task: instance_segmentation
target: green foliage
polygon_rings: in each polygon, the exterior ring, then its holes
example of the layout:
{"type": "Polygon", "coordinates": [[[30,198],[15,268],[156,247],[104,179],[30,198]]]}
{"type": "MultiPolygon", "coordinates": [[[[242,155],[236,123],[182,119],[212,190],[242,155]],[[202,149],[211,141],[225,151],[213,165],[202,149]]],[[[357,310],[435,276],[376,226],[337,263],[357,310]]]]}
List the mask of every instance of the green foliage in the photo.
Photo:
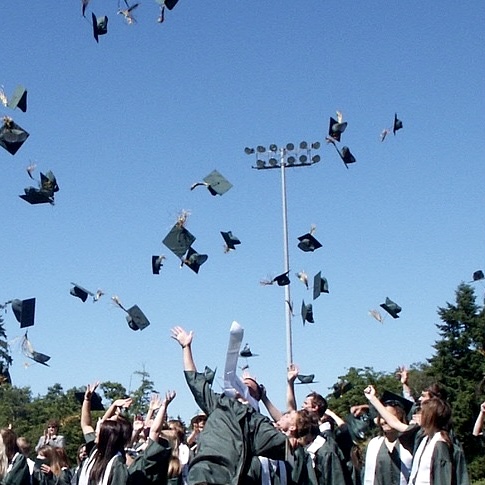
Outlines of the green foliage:
{"type": "Polygon", "coordinates": [[[118,399],[125,397],[127,394],[126,388],[121,384],[109,381],[107,381],[100,384],[100,388],[102,391],[106,400],[110,403],[118,399]]]}
{"type": "Polygon", "coordinates": [[[140,386],[130,394],[133,399],[133,403],[130,410],[133,415],[141,414],[145,414],[148,408],[150,400],[151,395],[154,391],[154,383],[149,378],[149,374],[143,366],[142,371],[135,371],[134,374],[139,375],[141,378],[140,386]]]}

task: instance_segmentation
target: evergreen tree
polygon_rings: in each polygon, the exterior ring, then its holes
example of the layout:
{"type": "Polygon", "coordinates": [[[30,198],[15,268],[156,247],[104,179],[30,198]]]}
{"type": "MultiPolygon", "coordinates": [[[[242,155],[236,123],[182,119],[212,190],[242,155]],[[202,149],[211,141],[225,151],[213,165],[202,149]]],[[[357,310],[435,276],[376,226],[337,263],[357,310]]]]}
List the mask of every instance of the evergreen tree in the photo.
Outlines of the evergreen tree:
{"type": "Polygon", "coordinates": [[[130,395],[133,399],[133,403],[130,409],[130,411],[133,415],[144,414],[147,412],[149,405],[151,394],[156,391],[154,389],[154,383],[150,380],[150,376],[143,366],[142,371],[135,371],[134,374],[141,376],[141,381],[140,386],[130,395]]]}

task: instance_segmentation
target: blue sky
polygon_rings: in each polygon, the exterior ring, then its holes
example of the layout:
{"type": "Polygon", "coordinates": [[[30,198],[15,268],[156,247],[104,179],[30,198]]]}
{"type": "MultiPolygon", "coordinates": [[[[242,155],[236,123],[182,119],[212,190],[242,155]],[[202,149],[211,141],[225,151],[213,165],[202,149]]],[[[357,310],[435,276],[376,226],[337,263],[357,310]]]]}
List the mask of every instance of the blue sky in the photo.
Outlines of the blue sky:
{"type": "MultiPolygon", "coordinates": [[[[284,405],[286,373],[284,289],[259,285],[260,280],[284,271],[280,172],[253,170],[254,158],[244,154],[245,146],[321,141],[321,162],[309,168],[287,170],[291,292],[295,309],[312,296],[294,275],[304,269],[311,277],[319,271],[328,279],[330,292],[314,301],[315,324],[303,326],[298,311],[293,320],[293,357],[303,373],[317,375],[315,389],[325,395],[347,368],[371,366],[384,372],[431,357],[436,338],[437,308],[453,300],[456,287],[484,265],[485,214],[483,147],[485,131],[484,3],[477,0],[458,6],[455,2],[381,1],[331,3],[323,1],[182,1],[157,24],[158,6],[153,0],[143,0],[135,13],[137,24],[127,25],[117,13],[117,1],[91,0],[87,14],[109,15],[108,34],[94,42],[89,19],[82,18],[80,2],[5,0],[2,8],[3,58],[0,83],[9,95],[18,83],[28,88],[28,112],[2,110],[31,135],[14,157],[2,149],[3,183],[0,199],[3,212],[1,301],[37,297],[36,322],[28,335],[36,350],[52,355],[51,366],[22,366],[26,360],[13,344],[12,378],[17,386],[29,385],[39,395],[57,381],[66,389],[96,380],[114,380],[134,389],[140,382],[133,372],[145,367],[160,392],[174,388],[179,394],[171,409],[188,420],[197,408],[186,389],[181,372],[181,351],[170,338],[170,328],[178,324],[195,331],[194,354],[199,366],[217,367],[216,390],[221,381],[230,324],[235,319],[245,328],[245,340],[259,356],[249,361],[250,369],[265,386],[278,407],[284,405]],[[186,227],[197,237],[194,248],[210,257],[196,276],[160,243],[182,209],[191,211],[186,227]],[[17,196],[31,183],[24,168],[34,161],[37,174],[52,169],[60,186],[55,205],[30,206],[17,196]],[[346,170],[332,146],[323,143],[334,111],[340,110],[348,124],[341,143],[350,147],[358,162],[346,170]],[[126,308],[138,303],[152,324],[137,334],[128,328],[123,311],[109,303],[111,295],[118,295],[126,308]],[[234,185],[223,197],[212,197],[205,188],[188,189],[216,168],[234,185]],[[378,323],[367,314],[388,296],[403,308],[400,319],[378,323]],[[107,293],[98,303],[82,302],[69,294],[71,280],[94,291],[100,287],[107,293]],[[311,254],[297,249],[298,238],[314,225],[323,247],[311,254]],[[236,250],[225,255],[220,231],[231,231],[243,242],[236,250]],[[380,132],[391,125],[396,111],[405,128],[380,143],[380,132]],[[151,255],[167,256],[159,277],[151,274],[151,255]]],[[[11,312],[4,319],[10,341],[22,334],[11,312]]],[[[311,389],[299,385],[298,401],[311,389]]],[[[476,284],[480,302],[485,287],[476,284]]]]}

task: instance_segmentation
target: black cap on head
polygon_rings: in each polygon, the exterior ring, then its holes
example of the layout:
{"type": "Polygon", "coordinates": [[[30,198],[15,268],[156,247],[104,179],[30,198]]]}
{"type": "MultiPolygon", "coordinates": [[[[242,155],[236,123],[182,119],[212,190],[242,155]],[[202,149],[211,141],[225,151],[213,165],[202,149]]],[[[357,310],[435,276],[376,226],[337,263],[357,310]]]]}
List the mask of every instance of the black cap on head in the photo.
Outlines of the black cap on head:
{"type": "Polygon", "coordinates": [[[330,137],[338,141],[340,141],[341,136],[342,134],[345,130],[347,126],[347,122],[340,122],[340,123],[332,117],[330,117],[329,128],[329,129],[328,133],[330,137]]]}
{"type": "Polygon", "coordinates": [[[99,42],[98,38],[99,36],[107,34],[108,17],[106,16],[98,17],[93,13],[92,12],[92,16],[93,34],[96,41],[97,42],[99,42]]]}
{"type": "Polygon", "coordinates": [[[169,248],[177,257],[182,258],[191,246],[196,239],[186,228],[178,223],[177,222],[163,240],[163,244],[169,248]]]}
{"type": "Polygon", "coordinates": [[[16,88],[10,100],[9,101],[7,106],[12,109],[19,108],[23,112],[27,112],[27,91],[24,87],[19,85],[16,88]]]}
{"type": "Polygon", "coordinates": [[[322,245],[310,232],[299,237],[298,238],[299,241],[298,248],[305,252],[312,252],[321,247],[322,247],[322,245]]]}
{"type": "Polygon", "coordinates": [[[74,283],[70,283],[75,286],[69,290],[71,295],[80,299],[84,302],[87,300],[88,296],[93,296],[94,298],[94,293],[74,283]]]}
{"type": "Polygon", "coordinates": [[[313,313],[313,309],[312,304],[305,304],[305,303],[304,299],[302,302],[301,311],[301,315],[303,324],[307,323],[306,322],[310,323],[314,323],[313,313]]]}
{"type": "Polygon", "coordinates": [[[203,179],[206,184],[208,189],[213,196],[218,195],[222,195],[228,191],[232,186],[230,182],[216,170],[215,170],[203,179]]]}
{"type": "MultiPolygon", "coordinates": [[[[95,391],[91,396],[91,411],[104,411],[105,409],[102,403],[102,400],[100,396],[95,391]]],[[[85,398],[85,393],[83,392],[75,392],[75,397],[78,402],[82,405],[85,398]]]]}
{"type": "Polygon", "coordinates": [[[411,400],[406,399],[402,396],[386,390],[380,398],[381,403],[386,406],[386,405],[394,407],[398,406],[404,410],[406,415],[409,413],[414,404],[411,400]]]}
{"type": "Polygon", "coordinates": [[[478,270],[473,273],[473,281],[477,281],[481,280],[485,278],[484,274],[482,270],[478,270]]]}
{"type": "Polygon", "coordinates": [[[20,328],[24,328],[29,327],[34,325],[35,313],[35,297],[30,299],[24,300],[14,299],[11,304],[13,312],[17,320],[20,324],[20,328]]]}
{"type": "Polygon", "coordinates": [[[140,308],[136,305],[135,305],[125,311],[127,312],[126,319],[128,324],[131,329],[135,331],[144,329],[150,325],[149,321],[140,308]]]}
{"type": "Polygon", "coordinates": [[[306,375],[298,374],[297,376],[298,382],[295,384],[304,384],[317,383],[314,380],[315,375],[314,374],[306,375]]]}
{"type": "Polygon", "coordinates": [[[321,276],[321,272],[319,272],[314,276],[313,289],[313,300],[315,300],[322,293],[329,293],[328,286],[328,282],[326,278],[321,276]]]}
{"type": "Polygon", "coordinates": [[[200,254],[195,251],[192,247],[190,247],[184,259],[183,263],[189,267],[193,271],[198,274],[200,266],[206,262],[208,258],[208,256],[204,254],[200,254]]]}
{"type": "Polygon", "coordinates": [[[399,313],[401,312],[402,308],[394,302],[387,297],[385,303],[381,304],[380,306],[388,313],[394,318],[399,318],[399,313]]]}
{"type": "Polygon", "coordinates": [[[7,150],[10,154],[15,155],[20,148],[29,136],[29,133],[27,132],[13,121],[10,118],[4,117],[2,127],[0,127],[0,146],[7,150]]]}
{"type": "Polygon", "coordinates": [[[396,131],[403,128],[403,124],[401,120],[398,119],[397,114],[396,112],[395,114],[393,126],[393,133],[395,136],[396,131]]]}
{"type": "Polygon", "coordinates": [[[225,232],[222,231],[220,232],[225,242],[227,249],[232,250],[236,250],[235,246],[241,244],[240,240],[235,236],[233,235],[231,231],[225,232]]]}

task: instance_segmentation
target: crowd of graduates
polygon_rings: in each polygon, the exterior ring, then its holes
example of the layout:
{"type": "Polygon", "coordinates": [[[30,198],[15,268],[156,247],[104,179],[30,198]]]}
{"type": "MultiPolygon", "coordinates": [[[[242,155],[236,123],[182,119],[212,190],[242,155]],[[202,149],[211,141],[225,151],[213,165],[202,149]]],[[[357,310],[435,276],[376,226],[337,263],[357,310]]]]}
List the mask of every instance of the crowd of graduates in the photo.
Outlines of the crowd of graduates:
{"type": "MultiPolygon", "coordinates": [[[[92,411],[97,410],[100,399],[96,391],[98,383],[88,384],[83,396],[80,425],[84,438],[78,449],[76,464],[70,464],[65,451],[65,442],[56,420],[49,421],[33,452],[25,438],[18,437],[13,429],[5,428],[0,431],[0,485],[121,485],[125,484],[216,485],[235,484],[254,485],[469,485],[469,480],[463,450],[452,430],[452,413],[445,391],[437,383],[426,388],[416,400],[411,396],[405,368],[401,371],[402,395],[384,391],[380,393],[370,384],[362,396],[363,403],[352,408],[344,420],[328,408],[325,398],[316,392],[309,393],[300,407],[296,403],[294,385],[299,372],[296,366],[290,366],[287,375],[287,407],[282,412],[272,403],[264,386],[248,374],[243,376],[244,387],[234,392],[213,392],[211,376],[206,372],[198,372],[192,354],[193,333],[174,326],[171,337],[181,346],[185,380],[201,412],[192,418],[188,432],[180,419],[168,419],[167,409],[176,396],[175,391],[167,391],[164,397],[153,395],[144,416],[128,417],[132,398],[116,399],[95,423],[92,419],[92,411]],[[373,439],[368,432],[373,425],[373,439]]],[[[473,431],[475,435],[481,435],[485,416],[485,403],[483,403],[473,431]]]]}

